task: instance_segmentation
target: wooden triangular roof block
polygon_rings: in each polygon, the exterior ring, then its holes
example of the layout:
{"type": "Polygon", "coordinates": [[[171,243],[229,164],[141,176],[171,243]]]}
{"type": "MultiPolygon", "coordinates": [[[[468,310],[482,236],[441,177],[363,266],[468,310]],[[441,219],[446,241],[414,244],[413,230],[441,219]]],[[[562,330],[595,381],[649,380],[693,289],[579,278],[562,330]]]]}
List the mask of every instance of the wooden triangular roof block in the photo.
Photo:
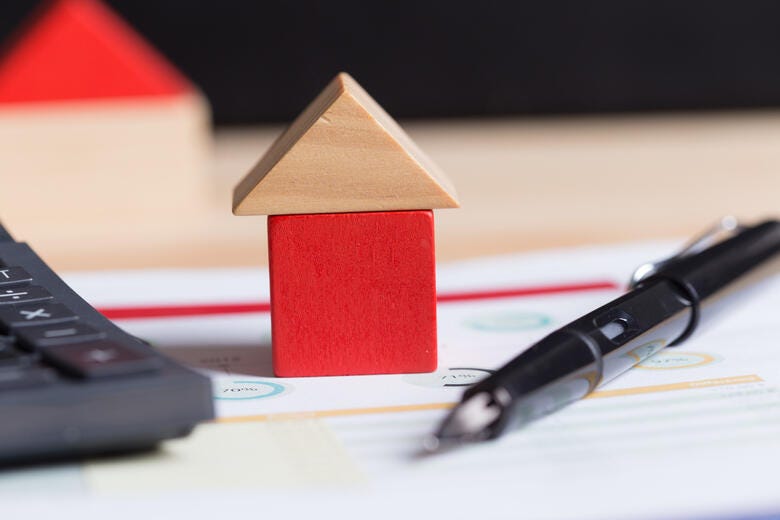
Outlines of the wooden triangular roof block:
{"type": "Polygon", "coordinates": [[[116,14],[98,0],[54,0],[44,3],[13,40],[6,43],[5,53],[0,60],[0,102],[7,103],[176,95],[195,90],[190,83],[149,44],[116,14]]]}
{"type": "Polygon", "coordinates": [[[257,164],[237,186],[234,192],[233,211],[236,215],[333,213],[446,208],[458,207],[455,191],[449,179],[413,142],[394,120],[347,74],[341,72],[274,143],[257,164]]]}

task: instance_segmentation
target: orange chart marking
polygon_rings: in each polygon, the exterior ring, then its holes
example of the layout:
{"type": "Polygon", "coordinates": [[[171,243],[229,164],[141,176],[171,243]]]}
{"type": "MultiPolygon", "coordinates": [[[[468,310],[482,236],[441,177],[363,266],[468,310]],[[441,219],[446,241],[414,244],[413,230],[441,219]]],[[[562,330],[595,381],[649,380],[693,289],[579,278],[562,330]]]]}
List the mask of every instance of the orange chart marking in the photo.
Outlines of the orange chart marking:
{"type": "Polygon", "coordinates": [[[455,403],[425,403],[427,404],[404,405],[347,409],[324,410],[304,412],[295,412],[221,418],[216,420],[220,423],[231,423],[258,422],[276,420],[303,419],[361,415],[421,411],[448,409],[453,407],[455,403]]]}
{"type": "MultiPolygon", "coordinates": [[[[455,403],[428,403],[422,404],[344,409],[326,410],[269,414],[220,418],[215,421],[219,423],[235,423],[258,422],[278,420],[293,420],[378,414],[419,411],[442,410],[452,408],[455,403]]],[[[645,394],[651,393],[722,386],[759,382],[764,382],[758,375],[737,376],[676,383],[600,391],[591,394],[586,398],[603,398],[645,394]]]]}
{"type": "Polygon", "coordinates": [[[758,375],[745,375],[743,376],[737,376],[676,383],[610,390],[597,391],[589,395],[587,399],[636,395],[669,391],[693,389],[758,382],[764,382],[758,375]]]}

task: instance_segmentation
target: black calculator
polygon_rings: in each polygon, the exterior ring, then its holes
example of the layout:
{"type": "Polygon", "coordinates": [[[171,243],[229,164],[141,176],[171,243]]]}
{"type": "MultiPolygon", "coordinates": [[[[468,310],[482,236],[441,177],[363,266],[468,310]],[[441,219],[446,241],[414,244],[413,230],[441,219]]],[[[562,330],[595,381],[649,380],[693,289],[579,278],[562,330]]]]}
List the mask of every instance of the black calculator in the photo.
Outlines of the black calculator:
{"type": "Polygon", "coordinates": [[[125,332],[99,313],[55,274],[27,244],[16,242],[0,225],[0,466],[150,449],[165,439],[186,436],[198,423],[214,418],[213,397],[209,378],[172,361],[141,340],[125,332]]]}

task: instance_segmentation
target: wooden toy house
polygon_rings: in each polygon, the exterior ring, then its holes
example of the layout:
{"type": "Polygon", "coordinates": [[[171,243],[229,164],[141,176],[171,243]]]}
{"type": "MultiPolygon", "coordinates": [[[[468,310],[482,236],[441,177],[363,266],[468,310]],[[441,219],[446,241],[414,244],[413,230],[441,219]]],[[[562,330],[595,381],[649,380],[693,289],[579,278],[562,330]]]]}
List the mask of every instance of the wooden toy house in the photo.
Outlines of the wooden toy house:
{"type": "Polygon", "coordinates": [[[184,209],[198,206],[208,188],[205,174],[211,137],[209,106],[198,90],[116,14],[98,0],[55,0],[44,2],[5,47],[0,62],[0,180],[5,188],[0,193],[3,216],[15,227],[31,220],[77,225],[86,230],[92,222],[108,218],[120,228],[141,213],[163,220],[184,209]]]}
{"type": "Polygon", "coordinates": [[[233,210],[236,215],[268,215],[274,372],[279,376],[307,376],[418,372],[435,371],[437,362],[434,224],[432,209],[458,207],[453,185],[386,112],[349,76],[348,74],[340,73],[286,130],[235,189],[233,210]]]}

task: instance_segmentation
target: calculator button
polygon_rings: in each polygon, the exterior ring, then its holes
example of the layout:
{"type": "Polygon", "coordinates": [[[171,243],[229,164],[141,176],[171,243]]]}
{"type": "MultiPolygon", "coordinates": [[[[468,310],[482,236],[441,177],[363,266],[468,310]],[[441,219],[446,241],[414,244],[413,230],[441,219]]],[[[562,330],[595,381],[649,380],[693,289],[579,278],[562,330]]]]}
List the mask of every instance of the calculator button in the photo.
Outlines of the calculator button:
{"type": "Polygon", "coordinates": [[[0,307],[0,329],[7,330],[18,327],[23,327],[31,325],[46,325],[71,321],[75,321],[79,318],[64,305],[58,303],[40,302],[42,303],[10,306],[4,306],[0,307]]]}
{"type": "Polygon", "coordinates": [[[12,369],[16,369],[20,367],[26,367],[34,364],[37,358],[35,356],[28,353],[17,350],[12,343],[4,341],[0,341],[0,371],[12,369]]]}
{"type": "Polygon", "coordinates": [[[0,287],[0,305],[13,304],[18,304],[52,299],[52,297],[44,288],[37,286],[21,286],[19,287],[0,287]]]}
{"type": "Polygon", "coordinates": [[[0,391],[18,388],[29,387],[37,387],[47,385],[53,382],[57,379],[56,373],[49,368],[37,367],[28,368],[10,371],[0,371],[0,391]]]}
{"type": "Polygon", "coordinates": [[[29,282],[32,281],[32,277],[21,267],[0,267],[0,286],[29,282]]]}
{"type": "Polygon", "coordinates": [[[42,349],[42,355],[45,360],[64,371],[79,377],[90,378],[95,378],[133,374],[152,371],[159,369],[162,363],[160,358],[143,353],[111,341],[93,341],[95,342],[51,346],[42,349]]]}
{"type": "Polygon", "coordinates": [[[15,330],[15,334],[19,337],[21,345],[30,349],[41,348],[53,345],[89,341],[104,338],[106,334],[83,323],[77,322],[65,323],[46,326],[37,326],[21,327],[15,330]]]}

